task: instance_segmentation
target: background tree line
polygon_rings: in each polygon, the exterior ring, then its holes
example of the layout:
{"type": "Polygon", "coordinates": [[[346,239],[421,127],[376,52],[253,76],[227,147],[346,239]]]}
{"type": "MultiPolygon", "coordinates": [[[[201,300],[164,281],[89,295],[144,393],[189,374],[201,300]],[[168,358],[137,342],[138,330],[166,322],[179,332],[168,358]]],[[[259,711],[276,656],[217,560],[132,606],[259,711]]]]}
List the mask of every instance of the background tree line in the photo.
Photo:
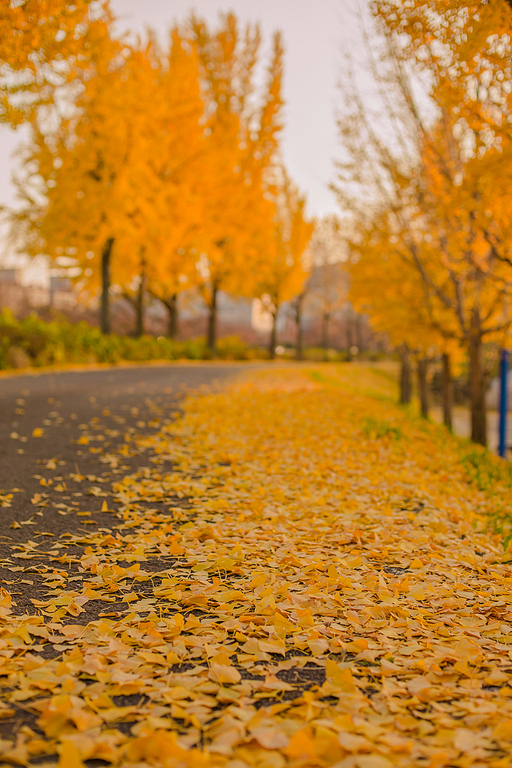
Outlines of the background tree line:
{"type": "Polygon", "coordinates": [[[31,254],[41,253],[74,266],[79,290],[84,297],[100,296],[101,330],[110,332],[111,287],[115,284],[136,309],[138,334],[144,332],[144,310],[148,295],[162,302],[168,313],[169,336],[177,335],[179,296],[184,290],[197,289],[208,310],[207,342],[213,352],[216,346],[218,298],[221,291],[248,298],[261,297],[274,318],[270,348],[273,354],[277,318],[282,304],[300,293],[310,271],[306,251],[315,225],[306,212],[306,200],[288,176],[281,157],[283,45],[280,33],[275,34],[263,84],[256,85],[256,72],[261,63],[261,33],[258,25],[241,25],[233,13],[222,15],[216,29],[195,15],[170,30],[166,46],[160,44],[153,32],[135,41],[116,36],[108,3],[82,2],[71,6],[57,0],[43,4],[31,2],[4,5],[0,13],[0,32],[6,31],[1,48],[2,119],[14,125],[28,121],[32,133],[16,183],[22,204],[13,217],[19,243],[31,254]]]}
{"type": "Polygon", "coordinates": [[[468,363],[472,439],[485,445],[487,438],[485,394],[498,347],[509,345],[511,321],[512,240],[510,236],[512,159],[512,9],[505,0],[415,0],[411,3],[377,0],[370,5],[378,38],[367,38],[367,60],[373,83],[371,98],[364,94],[349,60],[346,65],[343,89],[345,104],[339,124],[343,153],[338,169],[336,189],[342,206],[352,214],[351,260],[352,297],[356,305],[370,313],[374,326],[386,332],[402,354],[401,401],[408,402],[411,395],[411,355],[416,359],[422,412],[428,414],[427,368],[435,356],[443,356],[443,407],[445,424],[451,429],[452,369],[462,361],[468,363]]]}

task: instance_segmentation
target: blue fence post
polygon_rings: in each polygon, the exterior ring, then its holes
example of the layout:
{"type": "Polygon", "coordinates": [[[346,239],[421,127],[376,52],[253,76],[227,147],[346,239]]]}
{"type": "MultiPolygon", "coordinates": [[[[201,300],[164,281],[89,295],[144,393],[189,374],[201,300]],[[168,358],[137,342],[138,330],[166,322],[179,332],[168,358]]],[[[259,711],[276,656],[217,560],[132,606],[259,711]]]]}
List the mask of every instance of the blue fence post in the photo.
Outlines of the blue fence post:
{"type": "Polygon", "coordinates": [[[499,439],[498,452],[501,457],[505,457],[507,448],[506,442],[508,399],[507,385],[509,362],[509,352],[505,349],[501,349],[500,354],[500,388],[499,411],[499,439]]]}

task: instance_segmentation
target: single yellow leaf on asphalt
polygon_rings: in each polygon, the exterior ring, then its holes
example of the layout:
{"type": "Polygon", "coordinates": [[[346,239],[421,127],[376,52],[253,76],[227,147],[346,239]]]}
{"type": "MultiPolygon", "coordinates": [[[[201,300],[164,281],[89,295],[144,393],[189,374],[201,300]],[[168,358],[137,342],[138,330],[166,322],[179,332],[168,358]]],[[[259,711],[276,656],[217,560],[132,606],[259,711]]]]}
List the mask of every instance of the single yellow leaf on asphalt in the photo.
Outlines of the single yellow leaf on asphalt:
{"type": "Polygon", "coordinates": [[[343,693],[352,694],[357,692],[350,669],[348,667],[342,668],[334,661],[327,659],[325,668],[326,676],[326,682],[336,689],[343,693]]]}
{"type": "Polygon", "coordinates": [[[269,653],[275,653],[285,655],[286,651],[286,645],[284,641],[277,638],[267,641],[262,640],[258,641],[259,648],[262,652],[269,653]]]}
{"type": "Polygon", "coordinates": [[[265,749],[281,749],[288,746],[290,739],[288,735],[283,731],[276,728],[263,727],[254,729],[251,732],[251,736],[257,740],[265,749]]]}
{"type": "Polygon", "coordinates": [[[408,594],[416,600],[425,600],[425,590],[423,584],[417,584],[409,589],[408,594]]]}
{"type": "Polygon", "coordinates": [[[329,644],[327,640],[323,638],[312,638],[314,639],[308,640],[307,644],[311,652],[315,656],[320,656],[326,652],[329,648],[329,644]]]}
{"type": "Polygon", "coordinates": [[[372,744],[366,738],[356,734],[344,732],[340,732],[338,735],[338,740],[342,747],[349,752],[367,752],[372,750],[372,744]]]}
{"type": "Polygon", "coordinates": [[[234,684],[239,682],[241,678],[241,675],[235,667],[216,663],[212,663],[209,672],[209,678],[214,681],[221,684],[230,683],[234,684]]]}
{"type": "Polygon", "coordinates": [[[127,748],[126,753],[130,761],[139,761],[148,760],[150,765],[157,765],[164,758],[168,765],[171,765],[171,760],[178,758],[182,759],[186,756],[187,752],[177,744],[177,737],[176,733],[170,733],[166,731],[157,731],[147,736],[132,741],[127,748]]]}
{"type": "Polygon", "coordinates": [[[298,759],[301,763],[303,762],[307,764],[307,760],[315,760],[317,756],[311,730],[308,726],[298,731],[291,736],[288,746],[284,750],[284,752],[288,757],[298,759]]]}
{"type": "Polygon", "coordinates": [[[503,721],[496,726],[493,731],[493,736],[495,739],[512,742],[512,719],[508,719],[503,721]]]}
{"type": "Polygon", "coordinates": [[[466,728],[457,728],[454,733],[453,742],[455,748],[463,752],[468,752],[475,749],[481,745],[481,740],[478,734],[475,733],[466,728]]]}
{"type": "Polygon", "coordinates": [[[359,653],[368,649],[368,641],[364,638],[356,638],[356,639],[344,645],[345,649],[350,652],[355,653],[359,653]]]}

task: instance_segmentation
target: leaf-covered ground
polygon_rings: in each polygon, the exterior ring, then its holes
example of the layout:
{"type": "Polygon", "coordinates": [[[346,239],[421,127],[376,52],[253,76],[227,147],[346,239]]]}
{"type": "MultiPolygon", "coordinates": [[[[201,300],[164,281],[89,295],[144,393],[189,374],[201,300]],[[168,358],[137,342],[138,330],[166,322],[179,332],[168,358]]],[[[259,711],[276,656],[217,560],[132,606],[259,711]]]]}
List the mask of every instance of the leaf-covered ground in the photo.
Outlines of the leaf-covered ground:
{"type": "Polygon", "coordinates": [[[35,572],[44,587],[32,610],[22,615],[8,591],[2,590],[0,644],[1,719],[0,765],[119,766],[274,768],[335,765],[339,768],[388,768],[392,766],[509,766],[512,747],[512,570],[499,537],[487,531],[489,518],[508,507],[512,494],[498,472],[492,490],[474,481],[475,459],[461,463],[461,443],[437,427],[409,417],[383,396],[378,375],[353,366],[255,372],[225,391],[188,398],[183,416],[153,434],[133,436],[119,449],[119,456],[142,455],[144,467],[100,490],[111,525],[17,546],[1,565],[20,577],[20,569],[35,572]]]}

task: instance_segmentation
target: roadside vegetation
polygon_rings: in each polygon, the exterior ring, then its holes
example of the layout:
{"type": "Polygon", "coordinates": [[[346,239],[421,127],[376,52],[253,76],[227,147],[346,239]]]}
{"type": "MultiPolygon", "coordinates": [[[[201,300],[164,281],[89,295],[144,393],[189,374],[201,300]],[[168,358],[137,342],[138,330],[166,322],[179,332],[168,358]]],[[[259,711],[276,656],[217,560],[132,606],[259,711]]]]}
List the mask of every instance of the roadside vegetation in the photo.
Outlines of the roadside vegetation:
{"type": "MultiPolygon", "coordinates": [[[[218,338],[214,354],[204,337],[180,341],[162,336],[133,336],[106,334],[84,322],[72,323],[63,318],[49,322],[43,321],[34,314],[18,321],[8,310],[0,314],[0,370],[6,370],[80,364],[182,360],[242,360],[268,359],[269,353],[266,347],[248,344],[236,335],[218,338]]],[[[313,361],[322,361],[325,356],[325,349],[307,346],[301,352],[303,359],[313,361]]],[[[334,361],[350,360],[353,356],[343,351],[329,350],[329,360],[334,361]]],[[[278,347],[278,358],[293,359],[298,354],[294,348],[278,347]]],[[[385,356],[369,352],[366,357],[376,360],[385,356]]]]}
{"type": "MultiPolygon", "coordinates": [[[[208,359],[212,356],[204,340],[200,338],[181,342],[162,337],[143,336],[137,338],[112,334],[106,335],[84,322],[73,324],[64,320],[45,322],[32,315],[20,321],[4,312],[0,317],[0,369],[17,369],[31,367],[57,366],[70,364],[113,363],[124,361],[178,360],[183,359],[195,360],[208,359]]],[[[218,341],[217,354],[218,359],[244,360],[249,358],[252,353],[244,342],[237,337],[227,337],[218,341]]]]}

